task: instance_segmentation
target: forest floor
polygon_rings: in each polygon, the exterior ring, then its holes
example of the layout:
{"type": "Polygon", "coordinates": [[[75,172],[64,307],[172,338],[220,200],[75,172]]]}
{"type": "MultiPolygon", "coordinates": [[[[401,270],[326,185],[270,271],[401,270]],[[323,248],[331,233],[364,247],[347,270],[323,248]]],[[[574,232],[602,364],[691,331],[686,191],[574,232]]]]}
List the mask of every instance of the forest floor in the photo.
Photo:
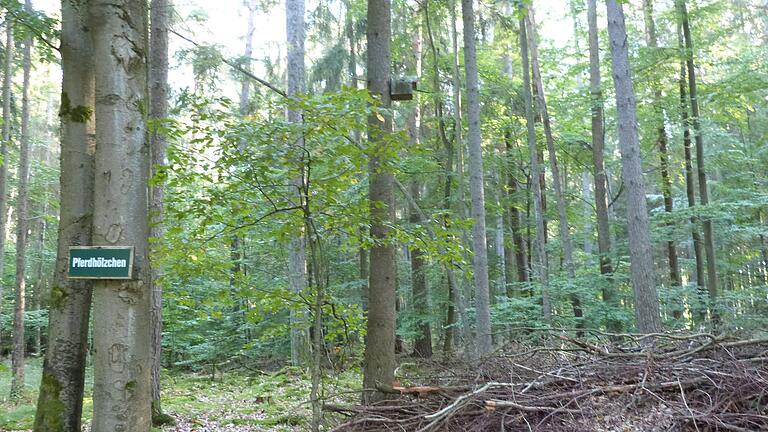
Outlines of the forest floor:
{"type": "MultiPolygon", "coordinates": [[[[176,420],[176,425],[153,428],[153,432],[256,432],[269,431],[282,432],[307,430],[312,409],[307,401],[310,390],[309,376],[294,368],[284,368],[274,373],[246,372],[219,374],[212,380],[210,375],[167,373],[163,376],[163,410],[176,420]]],[[[42,359],[29,359],[26,366],[26,389],[23,399],[16,404],[8,400],[10,388],[10,361],[6,359],[0,362],[0,432],[19,431],[28,431],[32,428],[42,363],[42,359]]],[[[359,371],[350,371],[326,379],[325,386],[329,394],[335,388],[348,390],[360,386],[361,376],[359,371]]],[[[91,382],[90,368],[86,380],[86,394],[83,417],[84,431],[88,431],[92,413],[91,382]]],[[[359,392],[342,393],[329,398],[338,403],[355,404],[359,392]]]]}
{"type": "MultiPolygon", "coordinates": [[[[325,430],[340,432],[409,431],[429,432],[448,431],[464,432],[505,431],[542,431],[647,432],[732,430],[744,432],[768,429],[768,334],[748,339],[722,335],[669,333],[656,335],[650,346],[648,336],[626,335],[619,342],[615,334],[585,339],[551,334],[534,345],[510,343],[491,355],[477,360],[400,358],[396,383],[378,388],[391,394],[388,400],[369,406],[359,406],[361,377],[359,369],[326,376],[323,385],[325,430]]],[[[308,430],[311,416],[309,376],[302,369],[287,367],[271,373],[251,369],[218,373],[214,380],[210,375],[166,372],[163,377],[163,410],[177,421],[154,432],[280,432],[308,430]]],[[[31,358],[27,365],[27,389],[22,401],[14,404],[7,400],[10,383],[8,361],[0,362],[0,431],[28,431],[32,426],[41,361],[31,358]]],[[[92,379],[87,375],[83,432],[88,432],[92,407],[91,393],[92,379]]]]}

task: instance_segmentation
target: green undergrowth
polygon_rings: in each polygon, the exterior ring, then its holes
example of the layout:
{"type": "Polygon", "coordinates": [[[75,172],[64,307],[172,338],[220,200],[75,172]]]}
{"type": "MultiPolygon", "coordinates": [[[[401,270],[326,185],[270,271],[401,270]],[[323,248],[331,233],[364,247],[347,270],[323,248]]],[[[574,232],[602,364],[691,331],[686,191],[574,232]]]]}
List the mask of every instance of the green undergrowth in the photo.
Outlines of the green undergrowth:
{"type": "MultiPolygon", "coordinates": [[[[219,375],[213,381],[209,376],[165,371],[162,379],[163,391],[162,410],[178,421],[176,426],[170,425],[153,431],[163,431],[190,430],[183,428],[207,425],[213,425],[224,430],[229,426],[245,426],[254,431],[293,431],[306,430],[311,416],[309,398],[311,383],[309,376],[303,369],[287,367],[275,372],[267,373],[256,371],[234,371],[219,375]]],[[[9,399],[11,375],[9,359],[0,363],[0,432],[31,430],[34,419],[38,388],[41,378],[42,361],[38,359],[29,359],[26,366],[26,388],[22,399],[15,402],[9,399]]],[[[359,388],[361,379],[360,372],[353,370],[329,375],[324,378],[324,396],[327,403],[355,403],[360,395],[351,389],[359,388]]],[[[84,425],[90,422],[92,414],[92,377],[89,369],[87,376],[83,418],[84,425]]]]}

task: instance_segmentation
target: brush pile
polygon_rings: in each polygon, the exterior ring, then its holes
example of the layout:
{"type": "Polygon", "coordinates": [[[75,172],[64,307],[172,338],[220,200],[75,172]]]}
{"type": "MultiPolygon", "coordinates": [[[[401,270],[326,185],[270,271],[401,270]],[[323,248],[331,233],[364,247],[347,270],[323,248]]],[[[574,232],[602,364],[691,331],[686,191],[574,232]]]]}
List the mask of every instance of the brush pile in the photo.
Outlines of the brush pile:
{"type": "Polygon", "coordinates": [[[335,432],[370,431],[668,431],[768,431],[768,338],[745,339],[707,334],[679,334],[625,335],[598,333],[590,342],[562,335],[552,336],[544,346],[529,349],[519,345],[507,346],[504,351],[470,364],[432,365],[433,376],[411,379],[412,385],[383,386],[378,390],[394,394],[393,398],[370,406],[325,406],[326,410],[346,415],[346,421],[334,428],[335,432]]]}

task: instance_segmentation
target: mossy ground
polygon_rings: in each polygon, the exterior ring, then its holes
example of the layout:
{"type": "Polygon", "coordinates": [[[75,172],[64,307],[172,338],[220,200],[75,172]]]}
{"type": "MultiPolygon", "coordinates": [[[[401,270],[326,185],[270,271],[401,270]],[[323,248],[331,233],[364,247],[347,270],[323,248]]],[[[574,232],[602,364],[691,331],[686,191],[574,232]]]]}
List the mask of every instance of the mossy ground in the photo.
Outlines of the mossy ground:
{"type": "MultiPolygon", "coordinates": [[[[169,432],[202,430],[217,431],[307,431],[312,408],[309,403],[310,383],[308,375],[302,370],[295,368],[285,368],[279,371],[271,373],[230,372],[213,380],[208,376],[166,372],[163,376],[163,411],[177,420],[175,425],[152,430],[169,432]]],[[[26,368],[26,387],[23,399],[15,404],[8,399],[10,388],[10,369],[8,359],[0,363],[0,431],[23,431],[31,429],[34,418],[38,387],[40,382],[42,361],[38,359],[29,359],[26,368]]],[[[360,386],[360,371],[349,371],[336,376],[326,378],[325,384],[327,400],[334,403],[353,402],[360,396],[348,390],[360,386]]],[[[86,398],[84,402],[83,424],[88,425],[92,414],[92,401],[91,397],[92,377],[88,370],[86,385],[86,398]]]]}

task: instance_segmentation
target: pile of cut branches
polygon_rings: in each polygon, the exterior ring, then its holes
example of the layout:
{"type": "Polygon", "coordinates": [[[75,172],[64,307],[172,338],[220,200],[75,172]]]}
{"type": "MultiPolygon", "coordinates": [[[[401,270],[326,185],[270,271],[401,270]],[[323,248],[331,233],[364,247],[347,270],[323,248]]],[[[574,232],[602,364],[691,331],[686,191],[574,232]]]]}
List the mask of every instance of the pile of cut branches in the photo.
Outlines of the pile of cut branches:
{"type": "Polygon", "coordinates": [[[768,339],[745,339],[707,334],[672,334],[636,335],[599,333],[603,338],[578,339],[560,335],[551,337],[546,345],[533,348],[510,346],[492,356],[473,363],[453,364],[446,368],[450,373],[438,373],[411,386],[381,386],[378,390],[394,394],[392,399],[369,406],[325,406],[326,410],[347,416],[345,422],[334,428],[336,432],[361,431],[640,431],[747,431],[768,430],[768,339]]]}

